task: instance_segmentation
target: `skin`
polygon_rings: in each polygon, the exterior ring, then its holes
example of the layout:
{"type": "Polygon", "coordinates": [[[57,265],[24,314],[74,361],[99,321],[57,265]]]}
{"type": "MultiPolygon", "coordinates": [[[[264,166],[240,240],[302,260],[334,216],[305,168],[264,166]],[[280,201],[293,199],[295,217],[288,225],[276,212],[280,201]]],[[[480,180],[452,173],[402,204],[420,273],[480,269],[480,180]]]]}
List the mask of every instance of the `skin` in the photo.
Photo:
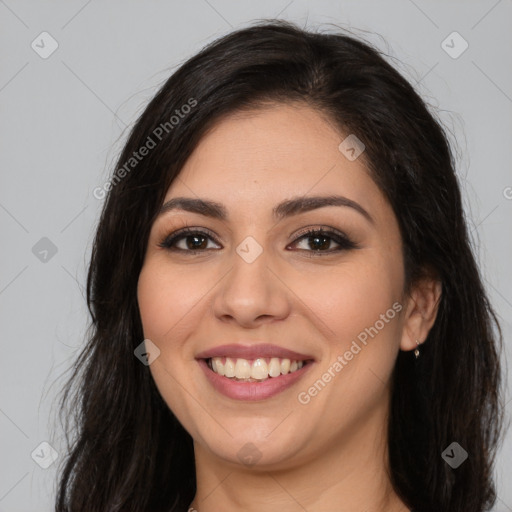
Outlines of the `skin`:
{"type": "Polygon", "coordinates": [[[149,368],[160,393],[194,441],[198,491],[192,505],[199,512],[246,510],[367,512],[408,510],[392,490],[388,475],[386,424],[390,397],[389,384],[398,351],[416,349],[416,340],[423,341],[434,322],[441,286],[432,279],[422,279],[406,296],[401,241],[397,220],[388,202],[370,177],[362,156],[351,162],[337,149],[344,137],[326,118],[305,104],[280,104],[226,117],[203,138],[168,191],[165,200],[180,196],[213,200],[224,205],[229,215],[224,221],[177,209],[163,214],[153,224],[138,285],[138,299],[145,338],[150,339],[162,352],[149,368]],[[315,362],[306,375],[290,388],[267,400],[252,402],[235,401],[218,393],[208,382],[194,355],[213,347],[243,340],[249,343],[267,342],[314,356],[315,362]],[[308,404],[301,404],[296,397],[315,383],[351,345],[363,330],[375,324],[397,302],[403,309],[378,332],[308,404]],[[358,203],[372,216],[372,223],[352,207],[328,206],[275,221],[271,209],[280,202],[293,197],[340,194],[358,203]],[[158,245],[171,233],[187,225],[202,231],[209,230],[217,239],[203,239],[203,252],[191,254],[185,238],[175,243],[183,252],[166,250],[158,245]],[[319,255],[312,238],[299,238],[301,228],[336,228],[357,243],[359,248],[332,252],[339,244],[328,238],[319,255]],[[236,247],[248,236],[254,237],[264,252],[250,264],[237,254],[236,247]],[[249,467],[236,456],[248,442],[255,444],[262,458],[249,467]]]}

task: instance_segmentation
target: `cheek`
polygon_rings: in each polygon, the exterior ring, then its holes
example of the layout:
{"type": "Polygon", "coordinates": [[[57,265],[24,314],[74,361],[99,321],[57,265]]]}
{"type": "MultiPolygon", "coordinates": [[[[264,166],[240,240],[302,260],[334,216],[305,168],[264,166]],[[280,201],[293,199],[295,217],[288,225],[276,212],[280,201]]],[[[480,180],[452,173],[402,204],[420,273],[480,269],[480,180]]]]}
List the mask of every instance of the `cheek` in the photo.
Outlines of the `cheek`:
{"type": "Polygon", "coordinates": [[[386,323],[381,333],[393,331],[396,325],[396,313],[393,309],[387,316],[386,312],[401,298],[402,280],[399,264],[381,257],[375,258],[360,258],[357,264],[347,264],[346,266],[332,267],[321,273],[317,272],[313,275],[306,272],[297,275],[294,279],[294,291],[315,315],[326,333],[326,337],[332,340],[337,350],[342,348],[348,344],[367,328],[378,322],[377,328],[382,328],[381,315],[385,315],[385,320],[395,319],[386,323]]]}
{"type": "Polygon", "coordinates": [[[165,330],[165,326],[167,322],[165,312],[167,308],[169,297],[172,293],[172,288],[165,287],[165,283],[155,274],[152,264],[143,266],[138,281],[137,293],[139,309],[145,337],[154,340],[161,337],[165,330]]]}
{"type": "Polygon", "coordinates": [[[324,274],[317,274],[312,283],[311,276],[304,275],[299,280],[301,287],[298,295],[304,297],[306,302],[328,334],[324,347],[326,356],[315,374],[307,383],[314,386],[318,378],[322,381],[317,387],[323,390],[313,399],[327,421],[345,422],[348,417],[360,415],[380,402],[395,363],[400,341],[400,304],[403,279],[401,273],[400,260],[387,259],[377,255],[373,258],[361,258],[357,265],[341,266],[324,274]],[[339,404],[333,409],[332,403],[339,404]],[[325,391],[322,384],[326,382],[325,391]]]}
{"type": "MultiPolygon", "coordinates": [[[[334,432],[337,426],[359,421],[382,403],[398,352],[400,337],[400,289],[401,281],[392,279],[394,273],[383,275],[379,265],[362,268],[353,266],[345,272],[339,270],[317,282],[323,286],[310,288],[307,303],[319,319],[318,324],[326,325],[330,336],[324,340],[325,356],[314,375],[306,382],[302,391],[311,397],[311,410],[315,408],[334,432]]],[[[305,286],[301,293],[307,292],[305,286]]]]}
{"type": "Polygon", "coordinates": [[[142,269],[139,277],[137,291],[139,309],[145,338],[154,342],[160,350],[160,354],[149,367],[154,382],[162,397],[172,411],[179,417],[182,422],[189,424],[187,412],[189,408],[186,402],[186,395],[183,391],[187,376],[182,364],[174,364],[181,358],[186,356],[183,352],[186,347],[187,334],[198,321],[197,314],[197,289],[198,283],[194,283],[191,275],[186,276],[182,273],[169,271],[169,266],[167,262],[161,261],[157,258],[147,259],[142,269]]]}
{"type": "Polygon", "coordinates": [[[138,303],[145,336],[150,339],[160,340],[166,346],[165,341],[172,338],[176,338],[177,333],[187,325],[196,322],[201,300],[207,293],[210,288],[204,279],[204,275],[200,276],[199,273],[172,271],[169,267],[168,263],[155,259],[145,264],[141,271],[138,282],[138,303]]]}

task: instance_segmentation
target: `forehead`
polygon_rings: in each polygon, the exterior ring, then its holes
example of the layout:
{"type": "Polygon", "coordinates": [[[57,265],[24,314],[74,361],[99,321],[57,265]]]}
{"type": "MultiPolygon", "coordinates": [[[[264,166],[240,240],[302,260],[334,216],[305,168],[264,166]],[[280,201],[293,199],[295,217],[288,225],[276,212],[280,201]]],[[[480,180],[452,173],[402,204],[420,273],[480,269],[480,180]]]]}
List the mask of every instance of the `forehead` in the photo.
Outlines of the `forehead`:
{"type": "Polygon", "coordinates": [[[245,112],[234,113],[222,119],[204,136],[181,170],[178,180],[174,181],[167,193],[166,200],[178,196],[207,197],[251,214],[258,208],[270,208],[284,198],[309,195],[340,194],[360,203],[385,206],[382,194],[370,176],[362,156],[351,162],[338,148],[347,135],[341,133],[327,117],[309,106],[300,104],[275,104],[245,112]]]}
{"type": "Polygon", "coordinates": [[[227,172],[234,170],[241,176],[247,176],[252,173],[263,175],[270,173],[276,174],[276,170],[306,178],[327,163],[334,164],[340,155],[338,146],[342,139],[341,134],[317,111],[301,103],[296,104],[276,104],[245,112],[234,113],[216,123],[212,130],[202,139],[183,169],[184,173],[205,166],[217,165],[227,172]]]}

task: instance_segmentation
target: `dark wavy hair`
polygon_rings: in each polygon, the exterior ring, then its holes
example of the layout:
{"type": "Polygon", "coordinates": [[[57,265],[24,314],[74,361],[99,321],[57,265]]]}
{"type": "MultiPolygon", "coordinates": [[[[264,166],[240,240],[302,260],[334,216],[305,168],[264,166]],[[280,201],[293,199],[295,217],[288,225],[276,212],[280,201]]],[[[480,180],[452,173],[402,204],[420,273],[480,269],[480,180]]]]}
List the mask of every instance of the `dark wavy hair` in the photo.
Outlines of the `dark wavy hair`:
{"type": "Polygon", "coordinates": [[[493,465],[502,430],[500,349],[502,337],[497,318],[488,300],[471,247],[453,156],[446,132],[411,85],[374,46],[342,31],[325,32],[306,30],[284,21],[264,20],[215,40],[179,67],[157,92],[132,128],[113,173],[95,235],[87,281],[87,303],[91,318],[86,342],[63,389],[59,409],[69,451],[60,468],[55,512],[185,511],[195,495],[196,483],[192,440],[160,396],[148,368],[134,356],[134,349],[144,340],[137,300],[137,286],[151,227],[167,191],[198,142],[223,116],[271,103],[306,104],[320,112],[343,134],[355,134],[367,146],[363,155],[370,174],[395,211],[402,237],[407,288],[426,272],[434,272],[443,285],[438,314],[416,364],[411,352],[400,351],[393,374],[388,436],[391,483],[399,497],[416,512],[480,512],[489,509],[496,499],[493,465]],[[469,459],[453,470],[440,455],[454,441],[469,453],[469,459]],[[156,145],[134,164],[130,159],[151,139],[156,145]]]}

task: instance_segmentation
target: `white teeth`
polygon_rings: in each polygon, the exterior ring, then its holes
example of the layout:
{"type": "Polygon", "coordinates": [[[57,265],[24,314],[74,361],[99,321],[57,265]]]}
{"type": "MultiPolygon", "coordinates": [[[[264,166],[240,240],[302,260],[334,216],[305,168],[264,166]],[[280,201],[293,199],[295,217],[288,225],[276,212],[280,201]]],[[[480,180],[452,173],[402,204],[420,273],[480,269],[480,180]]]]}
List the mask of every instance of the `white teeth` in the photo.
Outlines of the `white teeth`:
{"type": "Polygon", "coordinates": [[[281,367],[280,362],[278,358],[271,358],[270,362],[268,366],[268,373],[270,377],[278,377],[281,373],[281,367]]]}
{"type": "Polygon", "coordinates": [[[218,374],[226,377],[252,381],[257,380],[261,381],[269,378],[273,378],[288,374],[300,369],[304,366],[304,361],[292,361],[286,358],[282,359],[274,357],[269,360],[262,358],[258,358],[251,362],[242,358],[226,358],[223,364],[223,358],[219,357],[215,357],[210,359],[210,366],[213,371],[218,374]]]}
{"type": "Polygon", "coordinates": [[[251,373],[250,377],[254,379],[262,380],[268,378],[268,366],[264,359],[256,359],[253,364],[251,369],[251,373]]]}
{"type": "Polygon", "coordinates": [[[247,360],[243,359],[238,359],[236,360],[235,369],[235,377],[239,379],[246,379],[251,377],[251,366],[247,360]]]}
{"type": "Polygon", "coordinates": [[[224,366],[225,376],[230,378],[235,377],[235,365],[232,359],[226,357],[226,361],[224,366]]]}
{"type": "Polygon", "coordinates": [[[220,358],[214,358],[210,361],[212,361],[212,370],[220,375],[223,376],[225,375],[225,365],[221,362],[220,358]]]}

